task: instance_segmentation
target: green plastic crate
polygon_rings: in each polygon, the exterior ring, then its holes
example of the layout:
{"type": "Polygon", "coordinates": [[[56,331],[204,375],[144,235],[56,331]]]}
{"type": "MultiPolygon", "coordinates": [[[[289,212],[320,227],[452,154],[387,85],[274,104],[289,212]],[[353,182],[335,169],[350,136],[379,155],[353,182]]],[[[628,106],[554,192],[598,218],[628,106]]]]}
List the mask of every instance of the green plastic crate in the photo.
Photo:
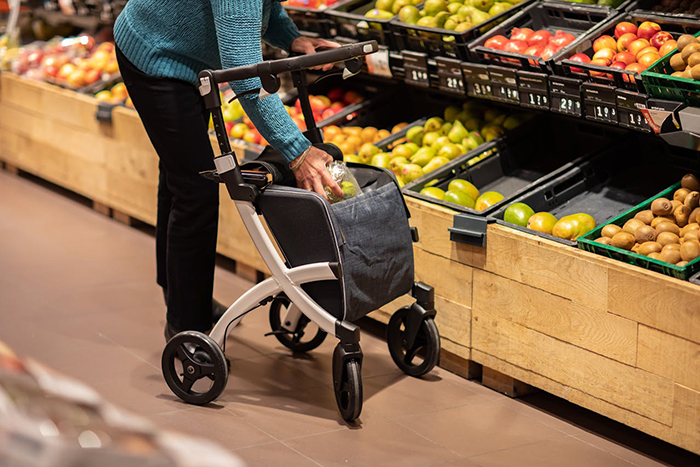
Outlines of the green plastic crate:
{"type": "MultiPolygon", "coordinates": [[[[652,97],[669,100],[683,102],[693,106],[700,106],[700,80],[695,80],[670,76],[675,71],[670,65],[670,57],[678,52],[676,48],[675,50],[663,57],[649,68],[642,72],[643,83],[649,97],[652,97]]],[[[697,32],[694,37],[699,37],[700,32],[697,32]]]]}
{"type": "Polygon", "coordinates": [[[604,224],[591,231],[577,240],[579,248],[591,252],[657,272],[683,280],[688,280],[691,276],[700,271],[700,257],[681,267],[650,258],[630,251],[595,242],[594,240],[601,237],[601,231],[607,224],[614,224],[622,227],[626,221],[634,217],[638,212],[649,209],[653,200],[662,197],[673,200],[673,193],[682,185],[678,183],[604,224]]]}

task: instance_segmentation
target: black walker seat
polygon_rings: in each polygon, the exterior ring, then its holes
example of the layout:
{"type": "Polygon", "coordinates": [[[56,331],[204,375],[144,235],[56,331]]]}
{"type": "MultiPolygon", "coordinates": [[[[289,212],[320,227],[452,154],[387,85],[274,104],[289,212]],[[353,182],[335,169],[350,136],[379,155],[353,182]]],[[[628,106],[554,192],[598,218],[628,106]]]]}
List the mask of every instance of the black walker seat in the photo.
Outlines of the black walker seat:
{"type": "Polygon", "coordinates": [[[272,273],[272,277],[255,286],[231,305],[209,335],[190,331],[179,333],[169,341],[163,353],[162,366],[166,382],[177,396],[189,403],[205,404],[217,398],[224,389],[229,374],[223,352],[227,333],[248,311],[270,302],[271,333],[283,344],[295,352],[306,352],[320,345],[327,333],[333,333],[340,341],[333,354],[333,381],[336,400],[343,419],[352,421],[359,417],[362,406],[360,330],[353,322],[397,298],[410,292],[417,301],[393,314],[387,329],[387,340],[392,360],[409,376],[423,376],[439,362],[440,340],[434,321],[435,312],[432,286],[414,282],[413,241],[418,237],[408,224],[409,213],[393,173],[386,170],[361,164],[347,163],[363,193],[332,205],[320,194],[296,188],[294,175],[280,154],[268,147],[256,160],[238,162],[225,132],[217,83],[259,77],[264,90],[271,95],[279,89],[278,73],[289,71],[293,76],[308,129],[305,134],[310,141],[339,160],[343,155],[335,146],[322,143],[322,134],[313,121],[304,69],[329,63],[345,62],[344,78],[360,71],[359,57],[379,50],[376,41],[368,41],[303,56],[263,62],[250,66],[218,71],[206,70],[199,74],[200,91],[211,114],[221,154],[215,158],[216,171],[204,174],[207,178],[225,183],[254,242],[272,273]],[[307,324],[313,320],[320,328],[310,342],[302,342],[307,324]],[[262,215],[283,257],[280,261],[259,219],[262,215]],[[210,388],[203,392],[192,387],[200,379],[212,380],[210,388]],[[176,359],[182,363],[182,374],[176,371],[176,359]]]}

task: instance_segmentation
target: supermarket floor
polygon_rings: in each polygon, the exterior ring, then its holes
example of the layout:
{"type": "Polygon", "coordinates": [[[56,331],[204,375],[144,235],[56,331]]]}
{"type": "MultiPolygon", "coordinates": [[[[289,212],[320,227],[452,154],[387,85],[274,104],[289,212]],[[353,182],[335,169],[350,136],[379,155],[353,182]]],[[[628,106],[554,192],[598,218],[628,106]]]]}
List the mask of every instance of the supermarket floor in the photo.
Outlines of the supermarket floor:
{"type": "MultiPolygon", "coordinates": [[[[319,466],[345,465],[458,466],[603,466],[700,465],[700,458],[543,393],[514,400],[440,369],[422,380],[405,377],[392,363],[382,339],[363,333],[365,406],[359,424],[350,427],[339,420],[330,383],[331,352],[335,344],[331,338],[307,357],[293,357],[271,337],[262,337],[268,330],[266,309],[248,315],[232,333],[226,351],[233,364],[226,391],[209,407],[186,406],[174,397],[162,379],[159,364],[163,342],[164,304],[155,283],[154,238],[147,232],[124,226],[90,209],[86,203],[46,184],[0,171],[0,338],[21,354],[31,356],[94,387],[106,398],[165,427],[217,440],[252,465],[319,466]]],[[[215,296],[223,301],[232,301],[252,285],[220,266],[216,274],[215,296]]]]}

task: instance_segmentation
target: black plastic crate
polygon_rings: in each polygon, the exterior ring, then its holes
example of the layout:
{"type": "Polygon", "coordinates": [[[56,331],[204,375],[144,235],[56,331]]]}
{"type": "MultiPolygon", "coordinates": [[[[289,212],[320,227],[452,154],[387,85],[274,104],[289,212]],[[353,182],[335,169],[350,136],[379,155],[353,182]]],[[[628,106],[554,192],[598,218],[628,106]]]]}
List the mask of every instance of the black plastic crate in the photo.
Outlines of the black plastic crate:
{"type": "MultiPolygon", "coordinates": [[[[689,171],[687,159],[677,158],[667,154],[664,143],[655,139],[646,138],[642,140],[636,135],[630,135],[601,152],[597,152],[573,168],[554,179],[533,189],[509,203],[525,203],[536,212],[549,212],[559,219],[565,216],[578,213],[587,213],[594,217],[598,225],[606,223],[615,217],[637,205],[678,180],[689,171]],[[658,162],[660,153],[664,155],[664,164],[658,162]],[[653,173],[654,177],[649,177],[648,173],[653,173]]],[[[559,238],[506,222],[502,219],[508,206],[504,206],[492,215],[497,223],[571,246],[576,246],[578,242],[559,238]]]]}
{"type": "MultiPolygon", "coordinates": [[[[662,5],[662,0],[637,0],[635,9],[641,11],[654,13],[652,14],[667,15],[676,18],[685,18],[697,21],[700,19],[700,8],[690,11],[686,8],[681,8],[680,5],[685,3],[679,0],[678,1],[678,6],[673,8],[667,8],[662,5]]],[[[692,4],[694,2],[688,2],[688,4],[692,4]]]]}
{"type": "Polygon", "coordinates": [[[486,217],[534,187],[553,179],[571,169],[576,161],[590,152],[599,149],[609,142],[609,136],[593,128],[589,133],[583,134],[578,130],[586,124],[571,121],[560,124],[559,136],[549,134],[545,129],[551,116],[546,115],[543,119],[530,121],[499,140],[492,141],[495,153],[472,165],[464,163],[489,148],[483,146],[474,150],[470,156],[456,159],[429,174],[406,185],[403,190],[404,194],[453,209],[477,217],[486,217]],[[435,186],[446,191],[450,181],[456,178],[462,178],[474,184],[480,192],[495,191],[503,195],[504,199],[498,203],[482,211],[447,202],[420,194],[421,190],[428,186],[435,186]],[[578,134],[581,138],[573,138],[565,135],[574,136],[578,134]]]}
{"type": "Polygon", "coordinates": [[[429,57],[441,57],[455,58],[468,61],[471,57],[469,49],[469,43],[505,20],[512,15],[522,10],[536,0],[524,0],[506,11],[492,17],[488,20],[465,31],[459,32],[445,29],[433,28],[407,24],[400,21],[396,18],[391,22],[395,36],[397,49],[426,53],[429,57]]]}
{"type": "Polygon", "coordinates": [[[330,33],[330,28],[331,24],[325,14],[325,10],[320,9],[286,5],[283,6],[287,14],[292,20],[300,31],[307,33],[317,37],[326,38],[334,37],[330,33]]]}
{"type": "Polygon", "coordinates": [[[374,8],[375,0],[347,0],[336,3],[324,11],[330,28],[329,33],[332,38],[336,36],[361,41],[376,40],[379,44],[387,46],[395,49],[394,38],[390,24],[392,18],[386,19],[367,18],[364,14],[374,8]]]}
{"type": "Polygon", "coordinates": [[[555,74],[572,77],[585,81],[614,86],[618,88],[631,90],[637,92],[646,93],[641,74],[631,71],[612,68],[569,60],[569,57],[576,53],[584,53],[592,57],[593,53],[593,42],[602,35],[609,35],[614,38],[614,28],[620,22],[630,22],[638,25],[645,21],[655,22],[662,26],[663,30],[672,34],[676,40],[681,34],[694,34],[700,30],[700,21],[683,18],[679,18],[643,12],[636,11],[627,13],[609,19],[590,32],[586,37],[587,47],[571,51],[558,59],[555,74]],[[581,71],[572,71],[572,67],[581,71]],[[597,76],[593,73],[602,74],[597,76]]]}
{"type": "Polygon", "coordinates": [[[492,29],[486,34],[472,42],[469,46],[470,51],[474,58],[484,63],[550,74],[554,72],[557,61],[563,57],[585,49],[591,45],[587,42],[588,32],[601,22],[618,13],[613,9],[596,5],[576,4],[569,4],[562,2],[543,1],[530,6],[503,23],[492,29]],[[490,38],[500,34],[508,38],[513,28],[526,28],[536,30],[546,30],[554,34],[557,29],[571,34],[577,38],[548,60],[527,55],[488,48],[483,45],[490,38]]]}

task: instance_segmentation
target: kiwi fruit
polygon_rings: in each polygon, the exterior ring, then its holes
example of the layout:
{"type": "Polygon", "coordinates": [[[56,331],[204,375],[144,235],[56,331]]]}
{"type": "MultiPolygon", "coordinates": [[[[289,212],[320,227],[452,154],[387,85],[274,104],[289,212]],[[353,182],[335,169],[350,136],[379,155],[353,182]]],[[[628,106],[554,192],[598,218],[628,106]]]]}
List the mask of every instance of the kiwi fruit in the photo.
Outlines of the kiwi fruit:
{"type": "Polygon", "coordinates": [[[673,199],[672,201],[671,199],[672,207],[672,211],[675,212],[675,211],[678,207],[683,205],[683,203],[675,199],[673,199]]]}
{"type": "Polygon", "coordinates": [[[685,70],[687,66],[685,62],[682,58],[682,57],[681,53],[677,53],[670,58],[670,64],[673,69],[677,72],[682,72],[685,70]]]}
{"type": "Polygon", "coordinates": [[[662,233],[665,232],[671,232],[678,236],[680,236],[680,229],[675,223],[671,222],[662,222],[656,226],[657,236],[662,233]]]}
{"type": "Polygon", "coordinates": [[[699,223],[700,219],[698,219],[698,215],[700,215],[700,207],[693,209],[690,216],[689,217],[689,224],[695,223],[699,223]]]}
{"type": "Polygon", "coordinates": [[[689,263],[686,261],[681,261],[677,263],[676,262],[676,266],[683,267],[687,265],[689,263]]]}
{"type": "Polygon", "coordinates": [[[675,225],[675,218],[672,216],[659,216],[654,218],[654,219],[650,225],[655,228],[656,228],[662,223],[674,223],[675,225]]]}
{"type": "Polygon", "coordinates": [[[700,53],[696,52],[689,56],[687,63],[691,68],[696,66],[696,65],[700,64],[700,53]]]}
{"type": "Polygon", "coordinates": [[[651,259],[660,260],[661,258],[661,254],[657,252],[653,252],[646,256],[651,259]]]}
{"type": "Polygon", "coordinates": [[[634,219],[630,219],[623,225],[623,230],[632,234],[634,234],[637,229],[642,226],[645,225],[642,221],[632,218],[634,219]]]}
{"type": "Polygon", "coordinates": [[[690,191],[683,201],[683,204],[690,209],[691,213],[695,208],[697,208],[700,203],[700,193],[697,191],[690,191]]]}
{"type": "Polygon", "coordinates": [[[663,251],[672,250],[676,250],[680,251],[681,245],[679,244],[668,244],[662,248],[662,253],[663,251]]]}
{"type": "Polygon", "coordinates": [[[667,250],[660,253],[660,260],[667,263],[675,264],[681,261],[681,257],[680,250],[667,250]]]}
{"type": "Polygon", "coordinates": [[[651,205],[651,209],[654,214],[658,216],[662,216],[671,214],[673,212],[673,208],[672,204],[668,199],[664,198],[658,198],[653,201],[651,205]]]}
{"type": "Polygon", "coordinates": [[[621,231],[614,235],[611,240],[611,245],[614,247],[620,248],[625,250],[629,250],[635,245],[635,241],[634,236],[630,233],[625,231],[621,231]]]}
{"type": "Polygon", "coordinates": [[[683,71],[681,73],[681,77],[687,79],[692,79],[692,76],[690,67],[688,67],[683,71]]]}
{"type": "Polygon", "coordinates": [[[700,80],[700,65],[695,65],[690,68],[690,74],[692,79],[695,80],[700,80]]]}
{"type": "Polygon", "coordinates": [[[679,243],[680,239],[679,236],[672,232],[662,232],[657,235],[656,241],[663,246],[674,243],[679,243]]]}
{"type": "Polygon", "coordinates": [[[679,227],[683,227],[688,224],[688,219],[691,212],[690,208],[684,205],[680,205],[680,206],[676,208],[674,212],[674,216],[676,220],[676,222],[679,227]]]}
{"type": "Polygon", "coordinates": [[[680,250],[681,258],[684,261],[690,262],[697,258],[700,254],[700,243],[690,241],[686,242],[682,245],[680,250]]]}
{"type": "Polygon", "coordinates": [[[663,247],[660,243],[652,241],[642,243],[637,251],[640,254],[646,256],[652,253],[660,253],[663,247]]]}
{"type": "Polygon", "coordinates": [[[681,181],[681,186],[691,191],[700,191],[700,181],[694,174],[691,173],[684,175],[681,181]]]}
{"type": "Polygon", "coordinates": [[[677,47],[679,51],[683,51],[687,45],[694,43],[696,43],[696,39],[693,35],[685,34],[680,36],[677,40],[677,47]]]}
{"type": "Polygon", "coordinates": [[[700,225],[696,223],[689,223],[689,224],[683,227],[680,232],[680,237],[684,237],[688,232],[698,230],[700,229],[700,225]]]}
{"type": "Polygon", "coordinates": [[[683,72],[679,71],[676,71],[672,73],[671,76],[676,77],[682,78],[684,77],[683,72]]]}
{"type": "Polygon", "coordinates": [[[595,240],[595,242],[600,243],[606,245],[611,245],[611,239],[608,237],[603,236],[595,240]]]}
{"type": "Polygon", "coordinates": [[[694,230],[695,231],[690,231],[686,233],[687,234],[683,236],[683,240],[684,242],[693,241],[700,242],[700,231],[694,230]]]}
{"type": "Polygon", "coordinates": [[[634,217],[634,218],[639,220],[648,225],[652,222],[654,218],[654,213],[650,210],[645,210],[637,213],[634,217]]]}
{"type": "Polygon", "coordinates": [[[648,225],[642,225],[635,230],[634,234],[635,238],[638,243],[653,242],[656,238],[657,234],[655,229],[648,225]]]}
{"type": "Polygon", "coordinates": [[[613,224],[608,224],[602,228],[601,235],[604,237],[612,238],[614,235],[622,231],[622,228],[617,225],[613,224]]]}
{"type": "Polygon", "coordinates": [[[681,56],[684,62],[688,63],[688,60],[691,55],[699,51],[700,51],[700,43],[695,42],[687,45],[683,49],[681,52],[681,56]]]}
{"type": "Polygon", "coordinates": [[[686,188],[680,188],[674,193],[673,200],[677,200],[681,203],[683,203],[688,194],[692,191],[686,188]]]}

